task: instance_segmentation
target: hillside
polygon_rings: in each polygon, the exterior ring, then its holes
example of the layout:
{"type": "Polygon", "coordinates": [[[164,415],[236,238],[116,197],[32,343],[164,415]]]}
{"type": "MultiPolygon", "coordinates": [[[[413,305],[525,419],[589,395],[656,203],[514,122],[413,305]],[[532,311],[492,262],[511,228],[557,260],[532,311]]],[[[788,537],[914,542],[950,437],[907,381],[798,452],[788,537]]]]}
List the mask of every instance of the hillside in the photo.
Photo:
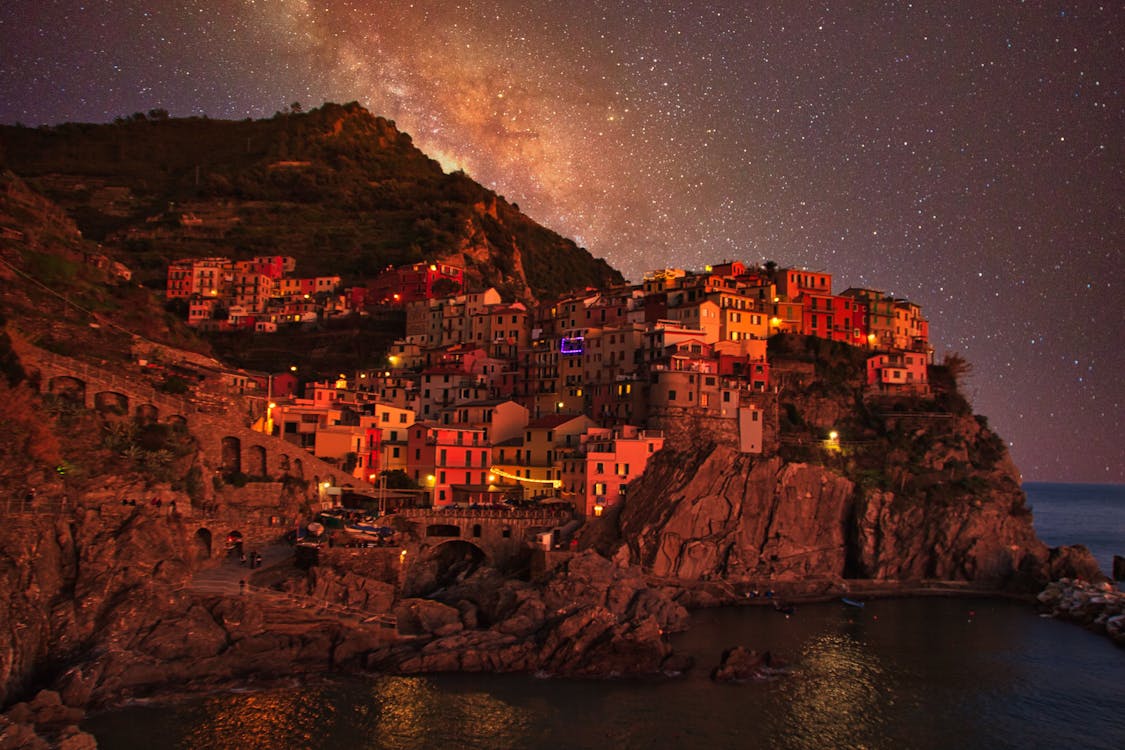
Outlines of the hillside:
{"type": "Polygon", "coordinates": [[[172,119],[159,111],[122,118],[111,124],[68,124],[43,128],[0,127],[0,161],[66,210],[86,237],[119,249],[146,286],[161,290],[168,260],[226,254],[236,259],[274,253],[294,256],[301,275],[341,275],[346,286],[364,282],[388,266],[424,260],[446,260],[465,266],[468,285],[494,285],[508,295],[524,300],[622,281],[619,273],[574,243],[535,223],[514,205],[460,173],[446,174],[391,123],[354,104],[328,104],[306,113],[279,113],[271,119],[234,122],[199,118],[172,119]]]}
{"type": "Polygon", "coordinates": [[[0,173],[0,289],[3,314],[19,334],[36,345],[59,354],[86,357],[116,364],[130,360],[132,348],[138,337],[206,354],[210,347],[173,315],[166,312],[152,292],[114,273],[112,257],[95,243],[83,238],[73,222],[60,207],[29,188],[28,184],[7,170],[0,173]]]}

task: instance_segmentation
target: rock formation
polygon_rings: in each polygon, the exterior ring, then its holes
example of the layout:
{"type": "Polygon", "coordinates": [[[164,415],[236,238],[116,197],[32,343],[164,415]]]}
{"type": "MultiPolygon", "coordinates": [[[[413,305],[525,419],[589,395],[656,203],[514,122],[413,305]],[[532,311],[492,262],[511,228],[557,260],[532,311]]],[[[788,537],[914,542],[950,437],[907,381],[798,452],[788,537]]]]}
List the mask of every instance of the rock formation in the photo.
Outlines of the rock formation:
{"type": "Polygon", "coordinates": [[[1052,552],[1036,538],[1022,493],[1015,482],[998,480],[984,491],[960,493],[940,502],[889,490],[861,487],[842,473],[826,466],[742,455],[729,446],[713,445],[687,451],[666,451],[654,458],[644,476],[632,487],[619,521],[621,535],[632,559],[659,577],[691,581],[719,579],[744,587],[782,584],[819,585],[823,580],[872,579],[880,581],[918,582],[923,580],[972,581],[988,587],[1028,589],[1058,575],[1076,571],[1092,577],[1099,575],[1089,556],[1078,550],[1052,552]]]}
{"type": "Polygon", "coordinates": [[[1125,646],[1125,593],[1115,590],[1109,582],[1092,583],[1078,579],[1062,578],[1049,584],[1037,597],[1043,611],[1054,617],[1078,623],[1096,632],[1104,633],[1119,645],[1125,646]]]}
{"type": "Polygon", "coordinates": [[[770,652],[759,652],[739,646],[724,651],[719,664],[712,672],[710,677],[717,682],[745,682],[751,680],[758,680],[767,679],[784,673],[785,664],[772,656],[770,652]]]}
{"type": "Polygon", "coordinates": [[[575,556],[542,586],[498,578],[494,572],[483,572],[441,596],[447,603],[416,599],[403,601],[396,610],[400,625],[420,640],[397,644],[371,654],[368,667],[406,673],[445,671],[538,671],[557,675],[590,676],[632,675],[682,671],[687,665],[673,653],[664,636],[686,627],[687,611],[665,594],[649,587],[638,568],[620,565],[589,551],[575,556]]]}

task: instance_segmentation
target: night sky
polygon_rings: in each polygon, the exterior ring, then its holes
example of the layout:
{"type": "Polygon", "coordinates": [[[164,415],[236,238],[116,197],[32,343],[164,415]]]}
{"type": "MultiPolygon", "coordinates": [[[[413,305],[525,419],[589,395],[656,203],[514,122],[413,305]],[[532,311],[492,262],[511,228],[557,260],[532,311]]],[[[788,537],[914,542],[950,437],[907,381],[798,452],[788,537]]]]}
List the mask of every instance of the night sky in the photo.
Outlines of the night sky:
{"type": "Polygon", "coordinates": [[[134,1],[5,0],[0,9],[0,122],[36,124],[108,120],[159,106],[175,116],[264,117],[299,101],[306,107],[358,100],[374,114],[388,117],[449,170],[461,168],[542,223],[575,239],[637,282],[646,270],[736,259],[831,271],[837,291],[862,284],[921,303],[938,353],[957,351],[974,363],[967,394],[1005,438],[1025,479],[1125,482],[1122,403],[1125,398],[1125,265],[1123,261],[1125,4],[972,1],[963,3],[641,2],[286,0],[134,1]]]}

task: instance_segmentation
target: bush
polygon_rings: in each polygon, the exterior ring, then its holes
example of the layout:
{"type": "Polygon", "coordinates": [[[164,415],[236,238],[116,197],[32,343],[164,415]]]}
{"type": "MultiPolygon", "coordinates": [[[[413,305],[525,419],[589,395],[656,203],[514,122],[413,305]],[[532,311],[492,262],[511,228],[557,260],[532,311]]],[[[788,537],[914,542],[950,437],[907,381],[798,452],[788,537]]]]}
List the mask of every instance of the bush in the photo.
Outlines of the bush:
{"type": "Polygon", "coordinates": [[[190,389],[188,382],[184,379],[175,375],[167,377],[158,387],[162,392],[174,395],[184,395],[188,393],[190,389]]]}

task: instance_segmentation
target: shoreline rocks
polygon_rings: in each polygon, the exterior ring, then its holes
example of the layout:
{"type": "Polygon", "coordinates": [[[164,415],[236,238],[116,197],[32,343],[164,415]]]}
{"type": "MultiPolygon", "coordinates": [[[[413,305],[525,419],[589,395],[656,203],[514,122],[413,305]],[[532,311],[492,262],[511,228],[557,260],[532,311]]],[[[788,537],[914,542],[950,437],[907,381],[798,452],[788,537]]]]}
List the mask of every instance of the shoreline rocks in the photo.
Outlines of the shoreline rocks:
{"type": "Polygon", "coordinates": [[[783,660],[773,657],[770,651],[760,652],[737,645],[724,651],[719,664],[711,673],[711,680],[721,683],[739,683],[755,680],[763,680],[787,673],[786,664],[783,660]]]}
{"type": "Polygon", "coordinates": [[[1062,578],[1049,584],[1037,597],[1041,609],[1050,616],[1080,624],[1093,631],[1107,635],[1119,646],[1125,646],[1125,592],[1118,591],[1108,582],[1092,583],[1077,579],[1062,578]]]}
{"type": "Polygon", "coordinates": [[[41,690],[32,700],[13,704],[0,717],[0,748],[19,748],[23,750],[45,750],[52,747],[64,750],[93,750],[98,747],[94,736],[80,729],[78,725],[85,716],[85,710],[66,705],[57,691],[41,690]]]}

